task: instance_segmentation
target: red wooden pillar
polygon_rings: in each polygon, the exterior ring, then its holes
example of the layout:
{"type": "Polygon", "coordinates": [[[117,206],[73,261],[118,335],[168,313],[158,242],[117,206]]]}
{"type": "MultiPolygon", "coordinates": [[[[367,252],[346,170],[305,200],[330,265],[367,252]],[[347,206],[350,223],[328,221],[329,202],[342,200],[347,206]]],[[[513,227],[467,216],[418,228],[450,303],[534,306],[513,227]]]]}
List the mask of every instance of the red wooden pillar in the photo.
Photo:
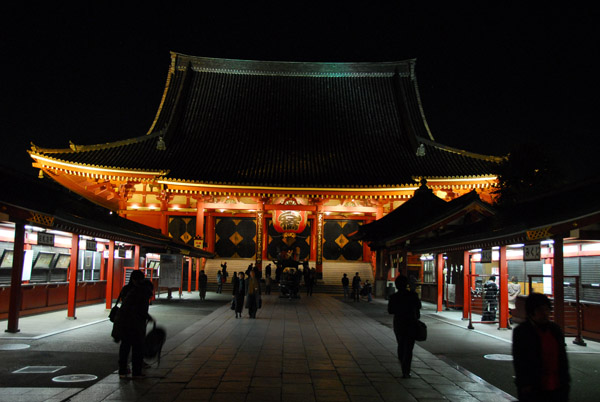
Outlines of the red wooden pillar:
{"type": "Polygon", "coordinates": [[[214,253],[215,243],[215,217],[211,214],[213,213],[209,213],[207,217],[206,236],[205,242],[207,246],[208,251],[212,253],[213,251],[214,253]]]}
{"type": "Polygon", "coordinates": [[[187,288],[188,293],[191,293],[192,281],[192,257],[188,258],[188,280],[187,282],[188,286],[188,290],[187,288]]]}
{"type": "Polygon", "coordinates": [[[100,279],[98,279],[102,281],[105,280],[106,276],[106,271],[105,273],[106,267],[106,262],[103,254],[104,246],[105,245],[102,245],[102,249],[100,261],[100,279]]]}
{"type": "Polygon", "coordinates": [[[565,328],[564,315],[564,259],[563,240],[562,236],[559,235],[553,238],[554,242],[553,274],[554,296],[554,322],[559,325],[563,332],[565,328]]]}
{"type": "Polygon", "coordinates": [[[199,290],[199,275],[201,270],[200,263],[200,258],[198,257],[196,257],[196,266],[195,285],[195,289],[198,290],[199,290]]]}
{"type": "Polygon", "coordinates": [[[77,277],[79,254],[79,235],[74,233],[72,235],[71,250],[71,254],[68,283],[68,305],[67,318],[76,319],[76,305],[77,283],[77,277]]]}
{"type": "Polygon", "coordinates": [[[315,212],[313,219],[313,221],[311,227],[311,238],[310,251],[310,255],[309,259],[312,261],[316,261],[317,255],[317,242],[318,216],[315,212]]]}
{"type": "Polygon", "coordinates": [[[14,333],[19,332],[18,326],[19,320],[19,314],[21,309],[22,291],[21,285],[22,283],[22,279],[24,255],[24,241],[25,231],[23,222],[16,222],[15,225],[14,235],[13,258],[11,276],[11,282],[7,328],[5,332],[14,333]]]}
{"type": "Polygon", "coordinates": [[[263,241],[262,256],[262,260],[268,262],[268,227],[266,215],[266,211],[265,209],[265,214],[263,217],[263,241]]]}
{"type": "Polygon", "coordinates": [[[198,238],[198,236],[203,239],[204,237],[204,221],[205,223],[204,214],[204,203],[203,201],[199,199],[196,204],[196,223],[195,234],[198,238]]]}
{"type": "Polygon", "coordinates": [[[114,258],[115,244],[114,240],[110,240],[109,242],[108,257],[106,281],[106,296],[105,305],[106,309],[112,309],[113,289],[114,265],[114,258]]]}
{"type": "Polygon", "coordinates": [[[469,275],[471,272],[471,257],[469,251],[464,251],[463,254],[463,310],[462,319],[468,319],[468,314],[470,309],[471,293],[471,288],[470,284],[471,278],[469,275]]]}
{"type": "Polygon", "coordinates": [[[443,303],[443,294],[444,276],[443,271],[444,265],[444,261],[443,254],[437,254],[437,262],[436,266],[437,270],[437,283],[438,287],[437,292],[437,303],[436,310],[437,312],[442,311],[443,303]]]}
{"type": "Polygon", "coordinates": [[[161,220],[160,225],[161,233],[164,235],[168,236],[169,232],[168,231],[168,200],[166,199],[162,199],[161,202],[161,220]]]}
{"type": "Polygon", "coordinates": [[[135,246],[134,244],[134,268],[135,270],[139,270],[140,266],[140,246],[136,244],[135,246]]]}
{"type": "Polygon", "coordinates": [[[508,328],[508,316],[509,312],[508,305],[508,279],[507,256],[506,246],[500,246],[499,253],[499,328],[504,329],[508,328]]]}

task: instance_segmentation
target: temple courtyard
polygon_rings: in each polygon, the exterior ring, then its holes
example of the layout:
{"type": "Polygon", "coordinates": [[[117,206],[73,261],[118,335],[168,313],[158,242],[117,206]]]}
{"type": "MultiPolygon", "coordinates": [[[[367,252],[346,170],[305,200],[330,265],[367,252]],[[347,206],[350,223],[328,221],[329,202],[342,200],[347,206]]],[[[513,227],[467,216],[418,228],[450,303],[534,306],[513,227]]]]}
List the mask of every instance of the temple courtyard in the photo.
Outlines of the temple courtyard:
{"type": "MultiPolygon", "coordinates": [[[[396,344],[385,300],[377,299],[370,303],[345,302],[338,296],[319,294],[297,300],[281,299],[276,295],[265,296],[256,319],[236,319],[230,308],[230,295],[209,293],[205,302],[200,302],[196,293],[184,293],[169,300],[162,294],[150,308],[150,313],[168,332],[160,363],[153,361],[143,380],[121,380],[116,372],[118,346],[110,337],[111,324],[103,304],[77,308],[77,320],[67,320],[65,311],[21,318],[19,334],[0,333],[0,357],[3,362],[0,372],[0,401],[266,401],[493,401],[515,400],[514,376],[510,355],[512,330],[500,330],[494,325],[475,324],[475,330],[468,330],[459,311],[435,312],[434,305],[424,304],[422,318],[429,326],[429,340],[415,345],[412,378],[403,379],[396,355],[396,344]]],[[[575,345],[567,338],[573,384],[572,401],[594,400],[593,389],[600,379],[597,362],[600,346],[592,341],[584,347],[575,345]]]]}

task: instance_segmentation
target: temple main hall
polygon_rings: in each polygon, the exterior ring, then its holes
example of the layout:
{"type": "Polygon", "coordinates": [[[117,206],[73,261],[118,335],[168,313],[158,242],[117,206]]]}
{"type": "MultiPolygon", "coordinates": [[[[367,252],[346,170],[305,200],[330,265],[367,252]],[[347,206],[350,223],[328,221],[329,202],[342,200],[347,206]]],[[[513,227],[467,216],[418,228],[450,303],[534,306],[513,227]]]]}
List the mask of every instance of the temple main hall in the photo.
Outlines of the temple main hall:
{"type": "Polygon", "coordinates": [[[234,272],[251,264],[262,267],[284,255],[315,268],[324,282],[339,282],[340,272],[359,273],[372,278],[376,258],[367,245],[351,236],[362,225],[381,218],[411,198],[423,178],[436,196],[448,201],[475,190],[483,201],[490,201],[499,157],[473,153],[436,142],[425,117],[416,76],[416,61],[341,63],[255,61],[198,57],[172,52],[162,99],[157,99],[158,110],[146,133],[106,144],[100,137],[96,144],[65,144],[65,148],[51,149],[32,143],[30,154],[41,177],[48,177],[83,197],[117,212],[123,217],[161,230],[164,234],[217,255],[214,260],[202,261],[209,278],[226,261],[234,272]]]}

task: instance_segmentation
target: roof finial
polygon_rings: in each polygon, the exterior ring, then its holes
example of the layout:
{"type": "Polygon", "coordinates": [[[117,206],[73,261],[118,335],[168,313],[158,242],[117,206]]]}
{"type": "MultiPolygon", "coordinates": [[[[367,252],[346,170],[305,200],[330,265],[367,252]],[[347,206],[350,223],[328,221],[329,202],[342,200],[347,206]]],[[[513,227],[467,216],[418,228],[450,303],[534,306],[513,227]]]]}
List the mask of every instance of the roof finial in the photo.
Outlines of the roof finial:
{"type": "Polygon", "coordinates": [[[166,150],[166,145],[164,141],[162,136],[159,136],[159,138],[156,145],[156,149],[162,151],[166,150]]]}

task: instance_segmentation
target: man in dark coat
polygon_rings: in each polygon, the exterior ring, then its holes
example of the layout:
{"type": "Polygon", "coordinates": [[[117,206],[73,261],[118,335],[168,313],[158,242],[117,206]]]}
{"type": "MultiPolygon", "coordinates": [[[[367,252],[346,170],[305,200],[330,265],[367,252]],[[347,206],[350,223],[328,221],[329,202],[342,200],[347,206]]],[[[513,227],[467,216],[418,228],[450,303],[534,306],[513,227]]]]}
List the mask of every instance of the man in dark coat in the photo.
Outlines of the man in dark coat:
{"type": "Polygon", "coordinates": [[[148,314],[149,304],[149,300],[152,294],[144,283],[144,273],[139,270],[134,270],[131,274],[129,283],[122,288],[119,298],[122,302],[120,310],[114,324],[112,335],[116,342],[120,341],[119,356],[118,362],[119,366],[119,376],[124,379],[128,373],[128,360],[130,349],[132,354],[132,375],[134,379],[143,377],[142,371],[143,361],[143,345],[148,321],[153,321],[152,317],[148,314]]]}
{"type": "Polygon", "coordinates": [[[205,300],[206,295],[207,285],[208,278],[204,270],[201,270],[199,275],[198,282],[199,294],[200,300],[205,300]]]}
{"type": "Polygon", "coordinates": [[[250,273],[250,277],[246,281],[245,288],[246,286],[246,299],[245,304],[249,311],[249,318],[256,318],[257,309],[261,307],[261,289],[260,282],[256,276],[256,273],[253,269],[250,273]]]}
{"type": "Polygon", "coordinates": [[[513,361],[519,401],[567,401],[570,388],[570,378],[564,336],[559,326],[550,321],[551,304],[547,296],[537,293],[531,293],[527,298],[525,306],[527,316],[527,320],[515,328],[513,332],[513,361]]]}
{"type": "Polygon", "coordinates": [[[245,292],[246,292],[245,276],[243,272],[240,271],[236,280],[236,285],[234,288],[234,309],[236,314],[236,318],[241,318],[244,305],[245,292]]]}
{"type": "Polygon", "coordinates": [[[417,328],[417,323],[420,316],[421,303],[416,292],[408,290],[408,277],[401,275],[396,278],[395,283],[398,291],[394,294],[390,296],[388,304],[388,313],[394,314],[393,327],[398,345],[398,357],[400,361],[404,378],[409,378],[417,328]]]}
{"type": "Polygon", "coordinates": [[[355,275],[352,280],[353,300],[353,301],[358,302],[360,301],[360,295],[361,279],[358,272],[356,272],[355,275]]]}
{"type": "Polygon", "coordinates": [[[349,280],[346,273],[343,274],[342,283],[344,295],[344,300],[348,300],[349,298],[349,280]]]}

